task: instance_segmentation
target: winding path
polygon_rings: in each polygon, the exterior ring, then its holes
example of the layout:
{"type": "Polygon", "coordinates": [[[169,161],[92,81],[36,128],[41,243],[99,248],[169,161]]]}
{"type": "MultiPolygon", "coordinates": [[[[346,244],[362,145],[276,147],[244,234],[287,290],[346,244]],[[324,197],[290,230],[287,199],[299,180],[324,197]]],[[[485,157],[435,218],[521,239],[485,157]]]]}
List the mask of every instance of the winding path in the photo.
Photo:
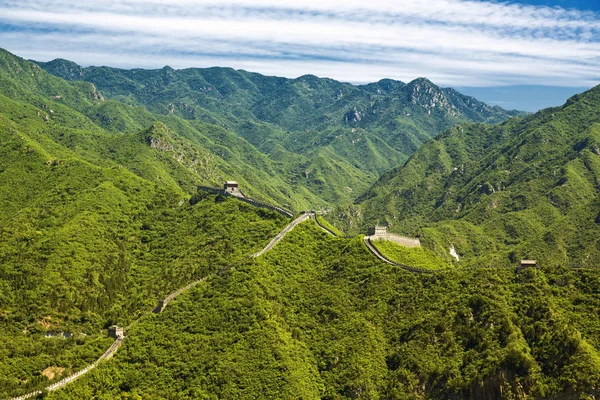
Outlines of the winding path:
{"type": "Polygon", "coordinates": [[[202,282],[208,278],[206,277],[202,278],[189,284],[183,287],[178,289],[159,302],[157,306],[153,311],[155,313],[160,313],[165,309],[169,302],[182,293],[188,290],[202,282]]]}
{"type": "Polygon", "coordinates": [[[313,213],[311,215],[312,218],[319,227],[327,233],[332,236],[334,236],[340,238],[353,238],[353,236],[340,235],[330,229],[324,225],[320,223],[317,217],[317,214],[313,213]]]}
{"type": "MultiPolygon", "coordinates": [[[[72,382],[81,376],[85,374],[97,366],[102,360],[106,360],[112,357],[115,352],[116,352],[123,342],[124,338],[123,336],[119,336],[113,343],[96,361],[77,372],[65,378],[46,387],[46,391],[54,391],[63,387],[68,384],[72,382]]],[[[35,397],[43,393],[41,391],[35,391],[25,395],[16,397],[9,400],[23,400],[35,397]]]]}
{"type": "MultiPolygon", "coordinates": [[[[434,270],[419,268],[395,262],[384,256],[375,246],[372,242],[370,236],[364,236],[363,239],[365,245],[370,252],[379,259],[384,262],[391,265],[396,266],[412,273],[423,274],[427,274],[431,275],[448,273],[455,270],[454,269],[448,270],[434,270]]],[[[517,267],[510,266],[494,267],[483,266],[481,267],[473,267],[461,268],[461,270],[491,269],[499,269],[499,268],[520,270],[528,267],[515,266],[517,267]]],[[[320,223],[313,213],[312,217],[318,226],[330,235],[340,238],[352,238],[352,236],[342,236],[332,231],[320,223]]],[[[411,238],[407,238],[408,240],[412,240],[411,238]]]]}
{"type": "MultiPolygon", "coordinates": [[[[372,243],[369,236],[364,236],[363,240],[366,246],[376,257],[385,262],[391,265],[397,266],[410,272],[421,274],[432,274],[438,272],[440,271],[435,271],[413,267],[403,264],[394,262],[383,255],[372,243]]],[[[351,238],[351,236],[341,236],[337,234],[320,223],[317,218],[315,213],[311,215],[311,216],[318,226],[330,235],[337,237],[346,238],[351,238]]]]}
{"type": "MultiPolygon", "coordinates": [[[[278,233],[263,249],[258,252],[244,258],[244,259],[259,257],[270,250],[278,243],[282,240],[284,236],[292,230],[299,224],[310,218],[314,220],[317,225],[330,235],[343,238],[350,238],[350,236],[341,236],[332,231],[320,223],[314,213],[305,213],[295,219],[278,233]]],[[[102,361],[111,358],[116,352],[122,344],[125,338],[124,336],[119,336],[113,343],[96,361],[77,372],[61,380],[46,387],[46,391],[53,391],[61,388],[85,374],[94,368],[102,361]]],[[[384,256],[372,243],[369,237],[365,236],[363,240],[369,251],[382,261],[414,273],[421,274],[429,274],[442,273],[445,271],[435,271],[417,268],[394,262],[384,256]]],[[[209,277],[204,277],[172,292],[165,299],[161,300],[153,312],[158,313],[162,312],[170,302],[179,295],[206,280],[209,277]]],[[[38,390],[9,400],[24,400],[36,397],[43,392],[38,390]]],[[[230,269],[238,263],[234,263],[227,267],[223,268],[216,273],[218,274],[230,269]]],[[[130,325],[136,324],[137,320],[130,325]]]]}

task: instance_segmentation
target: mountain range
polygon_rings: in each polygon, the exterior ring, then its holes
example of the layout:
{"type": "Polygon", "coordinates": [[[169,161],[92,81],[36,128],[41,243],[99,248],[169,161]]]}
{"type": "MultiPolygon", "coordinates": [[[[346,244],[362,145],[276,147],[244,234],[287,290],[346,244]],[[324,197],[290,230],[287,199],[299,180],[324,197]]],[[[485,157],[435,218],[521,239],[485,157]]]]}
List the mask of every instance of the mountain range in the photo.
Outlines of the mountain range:
{"type": "Polygon", "coordinates": [[[71,62],[59,59],[46,63],[37,63],[45,70],[66,80],[92,82],[107,101],[90,117],[106,130],[117,132],[136,132],[145,129],[152,118],[158,119],[175,132],[208,147],[211,153],[224,159],[233,168],[245,164],[251,166],[236,172],[239,180],[245,179],[250,186],[267,181],[264,177],[247,177],[248,169],[281,176],[280,182],[271,182],[269,190],[263,185],[258,192],[248,188],[248,192],[260,196],[268,196],[281,203],[297,209],[328,207],[352,201],[383,173],[404,161],[425,141],[458,122],[473,121],[494,123],[522,113],[489,106],[453,90],[440,88],[423,77],[407,84],[387,79],[373,84],[358,86],[308,75],[293,79],[280,78],[224,68],[174,70],[168,67],[158,70],[126,70],[104,67],[81,67],[71,62]],[[219,151],[208,144],[212,142],[228,148],[219,151]],[[141,119],[140,106],[151,112],[141,119]],[[131,106],[123,109],[123,103],[131,106]]]}
{"type": "Polygon", "coordinates": [[[391,80],[358,86],[310,76],[286,79],[223,68],[175,70],[126,70],[104,67],[82,67],[64,60],[36,64],[0,50],[0,399],[41,390],[38,397],[52,399],[97,398],[206,398],[406,399],[591,398],[600,396],[600,333],[597,267],[600,253],[600,86],[572,98],[564,105],[531,115],[487,105],[421,78],[407,84],[391,80]],[[335,236],[308,220],[287,231],[288,219],[273,211],[196,188],[200,186],[222,187],[224,180],[236,180],[250,197],[297,211],[323,209],[318,218],[335,236]],[[374,225],[387,225],[393,233],[420,237],[421,249],[373,242],[397,263],[387,264],[370,253],[359,234],[374,225]],[[113,343],[105,331],[113,324],[125,327],[125,339],[118,352],[66,387],[49,393],[41,389],[93,364],[113,343]],[[514,269],[523,257],[537,260],[537,268],[514,269]],[[188,288],[158,313],[160,300],[188,288]],[[281,240],[265,254],[253,258],[273,237],[281,240]],[[400,265],[418,266],[419,274],[400,265]]]}

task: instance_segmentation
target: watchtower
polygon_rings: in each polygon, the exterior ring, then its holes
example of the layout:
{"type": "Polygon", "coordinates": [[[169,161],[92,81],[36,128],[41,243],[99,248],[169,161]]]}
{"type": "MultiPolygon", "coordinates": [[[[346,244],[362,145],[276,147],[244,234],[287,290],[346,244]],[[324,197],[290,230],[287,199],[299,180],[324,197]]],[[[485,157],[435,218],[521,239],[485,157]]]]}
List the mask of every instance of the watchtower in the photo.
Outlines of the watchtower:
{"type": "Polygon", "coordinates": [[[226,181],[224,185],[224,192],[226,195],[230,195],[238,197],[244,197],[241,191],[240,191],[238,182],[234,181],[226,181]]]}
{"type": "Polygon", "coordinates": [[[385,226],[375,226],[374,228],[370,229],[370,234],[374,236],[386,236],[387,234],[387,227],[385,226]]]}
{"type": "Polygon", "coordinates": [[[521,260],[520,263],[520,268],[534,268],[538,265],[537,264],[536,260],[521,260]]]}
{"type": "Polygon", "coordinates": [[[224,185],[224,189],[227,191],[230,191],[239,190],[239,186],[238,182],[234,181],[226,181],[224,185]]]}
{"type": "Polygon", "coordinates": [[[108,330],[109,336],[115,338],[115,339],[119,338],[124,337],[124,328],[116,325],[113,325],[108,328],[108,330]]]}

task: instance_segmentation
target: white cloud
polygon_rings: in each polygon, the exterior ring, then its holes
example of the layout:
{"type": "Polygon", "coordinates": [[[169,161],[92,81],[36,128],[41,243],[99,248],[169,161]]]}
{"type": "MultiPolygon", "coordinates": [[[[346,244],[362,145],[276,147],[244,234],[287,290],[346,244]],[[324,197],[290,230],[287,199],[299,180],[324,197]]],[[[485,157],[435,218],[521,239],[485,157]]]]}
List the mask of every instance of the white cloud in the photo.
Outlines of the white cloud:
{"type": "Polygon", "coordinates": [[[5,0],[0,6],[0,21],[16,29],[0,31],[1,46],[22,56],[42,60],[59,56],[84,64],[105,64],[128,67],[155,67],[166,64],[176,67],[232,66],[275,75],[294,76],[310,73],[353,82],[366,82],[386,77],[407,80],[423,75],[442,85],[465,86],[529,83],[574,86],[596,84],[600,79],[600,24],[597,14],[553,8],[465,0],[397,1],[385,0],[359,1],[307,0],[302,2],[263,0],[201,1],[182,0],[176,1],[107,0],[98,5],[67,0],[57,0],[50,5],[28,0],[5,0]]]}

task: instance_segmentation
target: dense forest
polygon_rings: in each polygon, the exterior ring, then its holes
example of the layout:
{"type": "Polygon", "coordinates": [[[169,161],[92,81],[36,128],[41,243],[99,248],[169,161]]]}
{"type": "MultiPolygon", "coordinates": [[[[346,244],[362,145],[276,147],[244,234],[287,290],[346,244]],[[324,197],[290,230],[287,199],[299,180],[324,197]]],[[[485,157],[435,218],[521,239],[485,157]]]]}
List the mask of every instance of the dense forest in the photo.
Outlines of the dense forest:
{"type": "Polygon", "coordinates": [[[597,395],[600,382],[600,323],[595,316],[599,307],[597,271],[565,268],[516,270],[512,268],[456,270],[419,276],[381,262],[368,253],[360,239],[335,239],[308,221],[298,227],[270,252],[258,259],[244,263],[222,276],[217,276],[184,295],[162,314],[144,320],[130,330],[125,348],[112,360],[65,389],[51,394],[48,399],[88,398],[222,398],[389,398],[519,398],[524,396],[549,397],[570,393],[575,396],[597,395]]]}
{"type": "Polygon", "coordinates": [[[247,190],[254,195],[271,195],[280,203],[300,210],[312,207],[318,209],[351,202],[374,182],[379,175],[406,160],[423,142],[459,122],[499,122],[524,113],[490,106],[450,89],[441,88],[426,79],[418,79],[407,84],[387,79],[373,84],[358,86],[308,75],[293,79],[266,76],[228,68],[189,69],[177,70],[168,67],[158,70],[127,70],[105,67],[81,67],[69,61],[59,59],[46,63],[37,63],[47,71],[70,81],[86,81],[94,84],[107,101],[90,117],[109,131],[135,132],[145,128],[151,118],[161,120],[180,135],[189,137],[209,149],[211,154],[221,158],[233,168],[243,162],[248,168],[236,168],[236,175],[245,178],[252,186],[263,182],[258,191],[247,190]],[[253,176],[248,173],[253,170],[267,172],[266,176],[253,176]]]}
{"type": "MultiPolygon", "coordinates": [[[[167,136],[171,133],[160,123],[129,137],[109,133],[72,108],[53,103],[37,93],[48,88],[39,83],[32,83],[30,88],[4,73],[3,90],[12,97],[0,95],[0,267],[0,338],[0,397],[20,394],[49,382],[42,372],[55,366],[60,372],[56,377],[75,371],[98,357],[111,344],[104,329],[114,323],[125,325],[149,311],[171,291],[258,250],[287,223],[278,213],[220,197],[192,196],[192,174],[185,164],[149,145],[150,139],[178,145],[179,138],[167,136]],[[63,341],[63,332],[70,336],[63,341]],[[112,158],[103,156],[112,152],[112,158]]],[[[39,71],[42,83],[60,85],[63,94],[70,89],[79,108],[94,107],[98,95],[89,84],[72,85],[50,77],[45,80],[43,71],[39,71]]],[[[10,58],[11,69],[17,76],[24,71],[36,71],[35,66],[10,58]]]]}

